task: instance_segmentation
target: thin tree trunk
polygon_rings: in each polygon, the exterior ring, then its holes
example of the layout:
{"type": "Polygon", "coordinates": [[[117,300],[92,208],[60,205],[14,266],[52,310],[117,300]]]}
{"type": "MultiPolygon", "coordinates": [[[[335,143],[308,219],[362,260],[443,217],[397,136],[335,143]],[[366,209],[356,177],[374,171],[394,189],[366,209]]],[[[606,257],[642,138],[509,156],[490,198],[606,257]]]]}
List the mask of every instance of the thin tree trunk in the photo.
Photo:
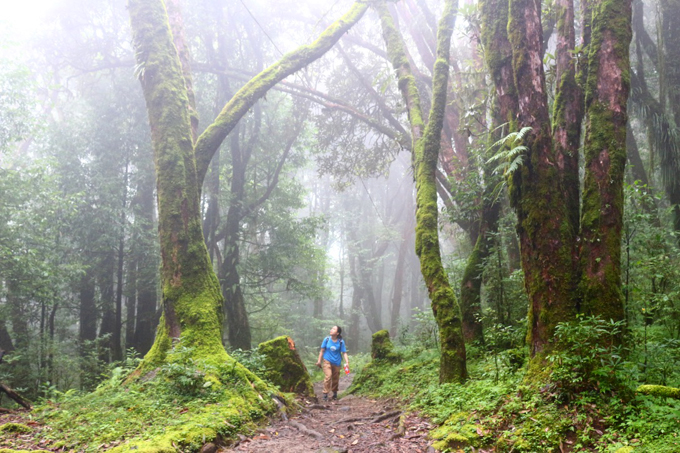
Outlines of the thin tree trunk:
{"type": "Polygon", "coordinates": [[[112,249],[106,252],[99,269],[100,273],[98,277],[101,297],[102,316],[99,334],[99,338],[103,338],[99,344],[99,359],[108,363],[112,362],[114,346],[113,340],[114,336],[116,316],[115,311],[115,300],[114,277],[116,262],[115,251],[112,249]]]}
{"type": "Polygon", "coordinates": [[[96,332],[98,314],[95,302],[95,290],[94,267],[91,265],[86,265],[86,269],[80,281],[79,294],[79,339],[81,350],[81,356],[85,354],[84,343],[94,341],[97,335],[96,332]]]}
{"type": "Polygon", "coordinates": [[[439,245],[436,179],[436,168],[439,156],[441,134],[445,112],[449,65],[448,61],[454,9],[453,1],[446,1],[437,36],[437,59],[434,67],[432,104],[427,125],[425,125],[420,101],[413,74],[404,50],[403,40],[384,2],[378,2],[375,6],[380,17],[384,36],[389,55],[399,80],[399,87],[408,110],[414,144],[414,173],[416,181],[416,251],[421,263],[421,271],[426,282],[432,305],[432,309],[439,328],[441,353],[440,372],[440,383],[465,381],[467,377],[465,345],[463,340],[459,306],[442,264],[439,245]]]}
{"type": "Polygon", "coordinates": [[[124,264],[125,252],[125,228],[127,213],[127,192],[129,175],[128,170],[128,164],[126,162],[123,191],[123,197],[120,218],[120,226],[117,256],[116,291],[115,302],[115,315],[114,326],[112,336],[112,361],[119,361],[123,359],[122,338],[122,320],[124,264]]]}
{"type": "Polygon", "coordinates": [[[14,345],[7,329],[6,323],[5,319],[0,319],[0,349],[6,352],[10,352],[14,350],[14,345]]]}
{"type": "Polygon", "coordinates": [[[398,253],[395,269],[390,318],[390,336],[395,337],[398,333],[398,323],[401,310],[404,287],[404,270],[407,257],[407,253],[411,244],[413,234],[414,226],[412,221],[405,221],[398,253]]]}
{"type": "MultiPolygon", "coordinates": [[[[154,199],[154,186],[155,174],[152,166],[145,166],[140,169],[140,178],[137,184],[138,203],[133,207],[137,236],[135,240],[135,250],[131,252],[136,256],[136,286],[136,295],[137,299],[134,330],[133,345],[138,353],[145,354],[149,351],[154,341],[155,328],[158,324],[157,312],[158,292],[158,265],[154,219],[155,206],[154,199]]],[[[148,162],[152,161],[150,155],[148,162]]]]}
{"type": "MultiPolygon", "coordinates": [[[[250,154],[248,149],[241,150],[239,128],[237,125],[231,138],[232,175],[231,180],[230,203],[226,217],[224,247],[224,256],[220,276],[228,333],[229,344],[235,349],[250,350],[251,346],[251,334],[241,286],[238,268],[240,257],[240,225],[242,218],[245,188],[245,173],[250,154]]],[[[254,129],[259,132],[259,126],[254,129]]]]}

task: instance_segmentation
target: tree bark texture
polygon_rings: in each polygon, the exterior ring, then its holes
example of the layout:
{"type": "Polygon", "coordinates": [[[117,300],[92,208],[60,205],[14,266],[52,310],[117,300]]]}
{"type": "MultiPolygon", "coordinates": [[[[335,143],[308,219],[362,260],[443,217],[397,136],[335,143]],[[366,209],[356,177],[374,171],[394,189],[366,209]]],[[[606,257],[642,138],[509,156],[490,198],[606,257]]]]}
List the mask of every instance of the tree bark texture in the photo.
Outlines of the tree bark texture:
{"type": "Polygon", "coordinates": [[[541,59],[543,42],[539,5],[532,0],[510,0],[508,36],[512,49],[513,70],[518,102],[517,128],[528,127],[532,128],[526,139],[527,152],[522,166],[511,175],[509,183],[510,201],[518,216],[517,230],[520,242],[522,266],[525,276],[525,285],[530,302],[529,313],[528,340],[532,356],[540,355],[549,345],[558,322],[572,320],[576,308],[572,299],[574,286],[573,257],[575,233],[569,219],[557,154],[553,147],[543,64],[541,59]]]}
{"type": "Polygon", "coordinates": [[[607,320],[622,320],[624,316],[621,286],[621,232],[623,224],[623,186],[626,148],[627,103],[630,85],[629,47],[632,35],[631,26],[631,0],[600,0],[593,3],[592,35],[588,58],[588,77],[585,92],[587,115],[584,145],[585,169],[582,215],[581,248],[580,252],[582,276],[580,284],[581,302],[581,311],[589,315],[598,315],[607,320]]]}

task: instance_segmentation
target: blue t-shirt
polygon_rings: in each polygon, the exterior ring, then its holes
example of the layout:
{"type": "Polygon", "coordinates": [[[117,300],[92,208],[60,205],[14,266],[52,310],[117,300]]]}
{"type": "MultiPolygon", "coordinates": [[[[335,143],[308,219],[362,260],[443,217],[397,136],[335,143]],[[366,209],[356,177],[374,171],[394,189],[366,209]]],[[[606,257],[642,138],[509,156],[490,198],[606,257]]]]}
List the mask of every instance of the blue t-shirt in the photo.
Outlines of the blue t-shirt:
{"type": "Polygon", "coordinates": [[[344,340],[340,340],[335,343],[330,336],[324,339],[320,348],[325,349],[323,356],[323,359],[327,360],[331,364],[336,366],[340,366],[342,358],[340,353],[345,353],[346,349],[344,340]]]}

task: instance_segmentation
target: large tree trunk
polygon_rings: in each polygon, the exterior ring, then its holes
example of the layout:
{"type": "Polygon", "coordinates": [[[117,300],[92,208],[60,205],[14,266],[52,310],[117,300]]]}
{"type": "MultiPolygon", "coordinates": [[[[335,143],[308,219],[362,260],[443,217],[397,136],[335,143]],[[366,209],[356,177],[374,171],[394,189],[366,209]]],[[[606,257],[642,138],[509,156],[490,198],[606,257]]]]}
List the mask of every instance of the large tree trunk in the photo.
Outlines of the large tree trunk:
{"type": "MultiPolygon", "coordinates": [[[[676,125],[680,125],[680,2],[676,0],[660,0],[661,11],[662,35],[664,55],[662,59],[663,63],[661,71],[666,77],[661,87],[662,105],[664,105],[663,95],[667,96],[668,104],[673,116],[676,125]]],[[[664,177],[670,202],[672,206],[674,231],[678,234],[677,239],[680,244],[680,165],[678,157],[677,133],[673,138],[675,142],[674,153],[668,152],[662,156],[662,167],[664,167],[664,177]]]]}
{"type": "Polygon", "coordinates": [[[161,269],[163,312],[154,345],[145,357],[141,371],[150,370],[163,363],[173,343],[181,340],[184,347],[193,348],[194,354],[218,361],[226,360],[227,356],[221,342],[222,299],[218,283],[209,260],[201,231],[199,201],[199,187],[196,171],[188,97],[180,62],[171,34],[163,1],[130,0],[129,8],[138,63],[142,69],[139,75],[145,97],[151,129],[157,176],[159,227],[162,260],[161,269]]]}
{"type": "Polygon", "coordinates": [[[601,316],[606,320],[622,320],[624,316],[621,286],[621,233],[623,222],[623,189],[626,146],[627,103],[630,83],[629,78],[629,45],[631,38],[631,0],[602,0],[594,3],[591,41],[588,58],[588,78],[586,88],[586,100],[587,116],[584,146],[585,160],[585,174],[582,215],[581,248],[581,311],[587,314],[601,316]]]}
{"type": "Polygon", "coordinates": [[[532,127],[525,141],[528,150],[522,166],[512,174],[509,185],[511,205],[517,213],[522,267],[525,275],[525,285],[529,300],[529,316],[528,337],[533,365],[541,366],[543,353],[549,350],[556,324],[573,319],[576,308],[572,300],[574,287],[573,260],[575,231],[570,220],[559,161],[560,157],[553,148],[543,65],[541,57],[543,39],[540,18],[540,5],[532,0],[510,0],[508,31],[513,53],[513,71],[516,84],[518,104],[517,128],[532,127]]]}
{"type": "Polygon", "coordinates": [[[445,112],[449,65],[448,61],[454,9],[453,1],[446,1],[437,36],[437,57],[434,67],[432,104],[427,125],[425,125],[418,92],[412,72],[404,51],[403,40],[384,1],[377,3],[376,8],[380,17],[388,54],[397,73],[400,89],[408,110],[413,139],[414,171],[416,182],[416,252],[420,258],[421,270],[431,299],[433,312],[439,328],[441,353],[440,372],[440,382],[464,382],[467,377],[466,362],[459,307],[454,293],[442,264],[439,243],[436,171],[439,155],[441,134],[445,112]]]}

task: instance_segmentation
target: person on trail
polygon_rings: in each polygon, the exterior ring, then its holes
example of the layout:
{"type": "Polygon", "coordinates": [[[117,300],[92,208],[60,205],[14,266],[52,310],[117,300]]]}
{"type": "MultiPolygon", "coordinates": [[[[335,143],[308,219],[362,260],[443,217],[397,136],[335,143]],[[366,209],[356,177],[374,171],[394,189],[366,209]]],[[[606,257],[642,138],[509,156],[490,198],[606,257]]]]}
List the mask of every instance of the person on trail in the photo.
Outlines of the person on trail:
{"type": "Polygon", "coordinates": [[[341,334],[343,330],[338,326],[333,326],[330,330],[329,335],[323,340],[316,365],[322,368],[325,376],[323,386],[323,400],[327,402],[329,392],[333,392],[332,399],[337,399],[340,366],[342,361],[341,359],[343,355],[348,368],[349,362],[344,341],[341,334]]]}

